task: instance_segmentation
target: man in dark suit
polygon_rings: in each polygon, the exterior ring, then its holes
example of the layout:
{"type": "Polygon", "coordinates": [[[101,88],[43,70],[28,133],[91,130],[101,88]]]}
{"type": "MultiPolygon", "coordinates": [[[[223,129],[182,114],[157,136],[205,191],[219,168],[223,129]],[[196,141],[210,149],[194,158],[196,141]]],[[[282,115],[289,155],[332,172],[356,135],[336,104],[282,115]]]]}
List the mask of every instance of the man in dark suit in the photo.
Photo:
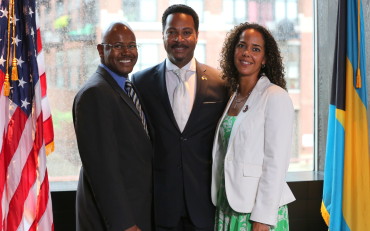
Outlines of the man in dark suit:
{"type": "Polygon", "coordinates": [[[125,85],[131,84],[127,79],[128,75],[132,70],[137,60],[138,55],[135,35],[128,25],[123,23],[113,23],[103,36],[103,42],[96,46],[102,63],[78,93],[75,98],[73,108],[73,116],[79,151],[82,163],[76,198],[76,222],[77,230],[86,231],[110,230],[151,231],[152,189],[152,161],[153,149],[147,132],[145,118],[141,116],[142,112],[138,100],[130,98],[130,89],[126,90],[125,85]]]}
{"type": "Polygon", "coordinates": [[[148,112],[148,118],[153,125],[155,136],[153,137],[155,150],[153,167],[154,171],[154,207],[156,231],[173,230],[202,230],[206,231],[213,230],[215,216],[210,194],[211,174],[211,154],[215,128],[228,99],[228,94],[224,82],[220,79],[218,70],[196,61],[194,57],[194,50],[197,42],[199,21],[197,14],[192,8],[184,5],[172,5],[164,13],[162,19],[164,47],[167,53],[167,60],[155,66],[134,74],[132,78],[135,85],[148,112]]]}

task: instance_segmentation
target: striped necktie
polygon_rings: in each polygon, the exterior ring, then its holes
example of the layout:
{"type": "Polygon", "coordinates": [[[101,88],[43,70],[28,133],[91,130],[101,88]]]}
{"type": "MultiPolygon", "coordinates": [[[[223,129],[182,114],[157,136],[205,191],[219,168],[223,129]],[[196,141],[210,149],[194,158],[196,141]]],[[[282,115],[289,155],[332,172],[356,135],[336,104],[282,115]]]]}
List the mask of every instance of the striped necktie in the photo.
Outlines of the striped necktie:
{"type": "Polygon", "coordinates": [[[141,107],[141,105],[138,98],[136,93],[131,82],[128,80],[126,80],[125,84],[125,88],[129,97],[131,98],[139,114],[144,128],[148,136],[149,136],[148,132],[147,125],[144,113],[141,107]]]}

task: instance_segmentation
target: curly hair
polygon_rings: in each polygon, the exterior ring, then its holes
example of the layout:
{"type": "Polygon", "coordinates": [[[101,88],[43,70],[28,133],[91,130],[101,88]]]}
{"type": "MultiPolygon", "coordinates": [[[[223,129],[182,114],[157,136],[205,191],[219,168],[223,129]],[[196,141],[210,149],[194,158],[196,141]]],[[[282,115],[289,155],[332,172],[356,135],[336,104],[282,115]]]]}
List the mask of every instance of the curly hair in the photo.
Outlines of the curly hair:
{"type": "Polygon", "coordinates": [[[198,32],[199,24],[199,18],[197,13],[189,6],[182,4],[176,4],[168,7],[165,11],[162,16],[162,30],[163,32],[166,25],[166,22],[167,18],[170,14],[179,13],[183,13],[192,16],[194,23],[195,31],[198,32]]]}
{"type": "Polygon", "coordinates": [[[259,75],[260,77],[264,73],[268,78],[271,82],[281,87],[286,90],[286,81],[284,78],[285,73],[281,55],[277,43],[269,30],[262,26],[258,24],[245,22],[240,24],[236,26],[228,33],[223,45],[222,49],[221,54],[220,66],[222,70],[221,78],[226,79],[228,84],[232,91],[236,91],[238,87],[240,77],[235,65],[234,60],[235,48],[239,41],[240,36],[242,32],[248,29],[254,29],[261,33],[263,37],[265,44],[265,54],[266,62],[265,66],[261,68],[259,75]]]}

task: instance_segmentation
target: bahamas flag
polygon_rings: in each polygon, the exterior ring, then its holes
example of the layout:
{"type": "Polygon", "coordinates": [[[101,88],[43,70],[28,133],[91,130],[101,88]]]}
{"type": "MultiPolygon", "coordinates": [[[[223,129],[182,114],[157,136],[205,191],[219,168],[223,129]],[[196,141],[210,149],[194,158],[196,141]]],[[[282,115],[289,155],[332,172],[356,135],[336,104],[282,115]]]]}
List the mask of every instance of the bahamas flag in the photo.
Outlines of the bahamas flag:
{"type": "Polygon", "coordinates": [[[324,181],[323,198],[321,210],[322,215],[328,226],[330,231],[361,231],[370,230],[370,165],[368,131],[367,106],[366,74],[365,43],[363,7],[360,0],[338,0],[338,6],[337,35],[336,46],[329,113],[324,181]]]}

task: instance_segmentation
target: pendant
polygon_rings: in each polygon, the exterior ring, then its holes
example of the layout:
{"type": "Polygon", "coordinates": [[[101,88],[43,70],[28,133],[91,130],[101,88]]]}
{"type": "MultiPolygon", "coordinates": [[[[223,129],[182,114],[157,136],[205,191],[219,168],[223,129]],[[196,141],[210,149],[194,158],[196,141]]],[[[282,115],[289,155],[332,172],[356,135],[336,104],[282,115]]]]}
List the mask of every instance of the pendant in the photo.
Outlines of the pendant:
{"type": "Polygon", "coordinates": [[[244,114],[249,108],[248,105],[247,104],[243,110],[244,114]]]}

